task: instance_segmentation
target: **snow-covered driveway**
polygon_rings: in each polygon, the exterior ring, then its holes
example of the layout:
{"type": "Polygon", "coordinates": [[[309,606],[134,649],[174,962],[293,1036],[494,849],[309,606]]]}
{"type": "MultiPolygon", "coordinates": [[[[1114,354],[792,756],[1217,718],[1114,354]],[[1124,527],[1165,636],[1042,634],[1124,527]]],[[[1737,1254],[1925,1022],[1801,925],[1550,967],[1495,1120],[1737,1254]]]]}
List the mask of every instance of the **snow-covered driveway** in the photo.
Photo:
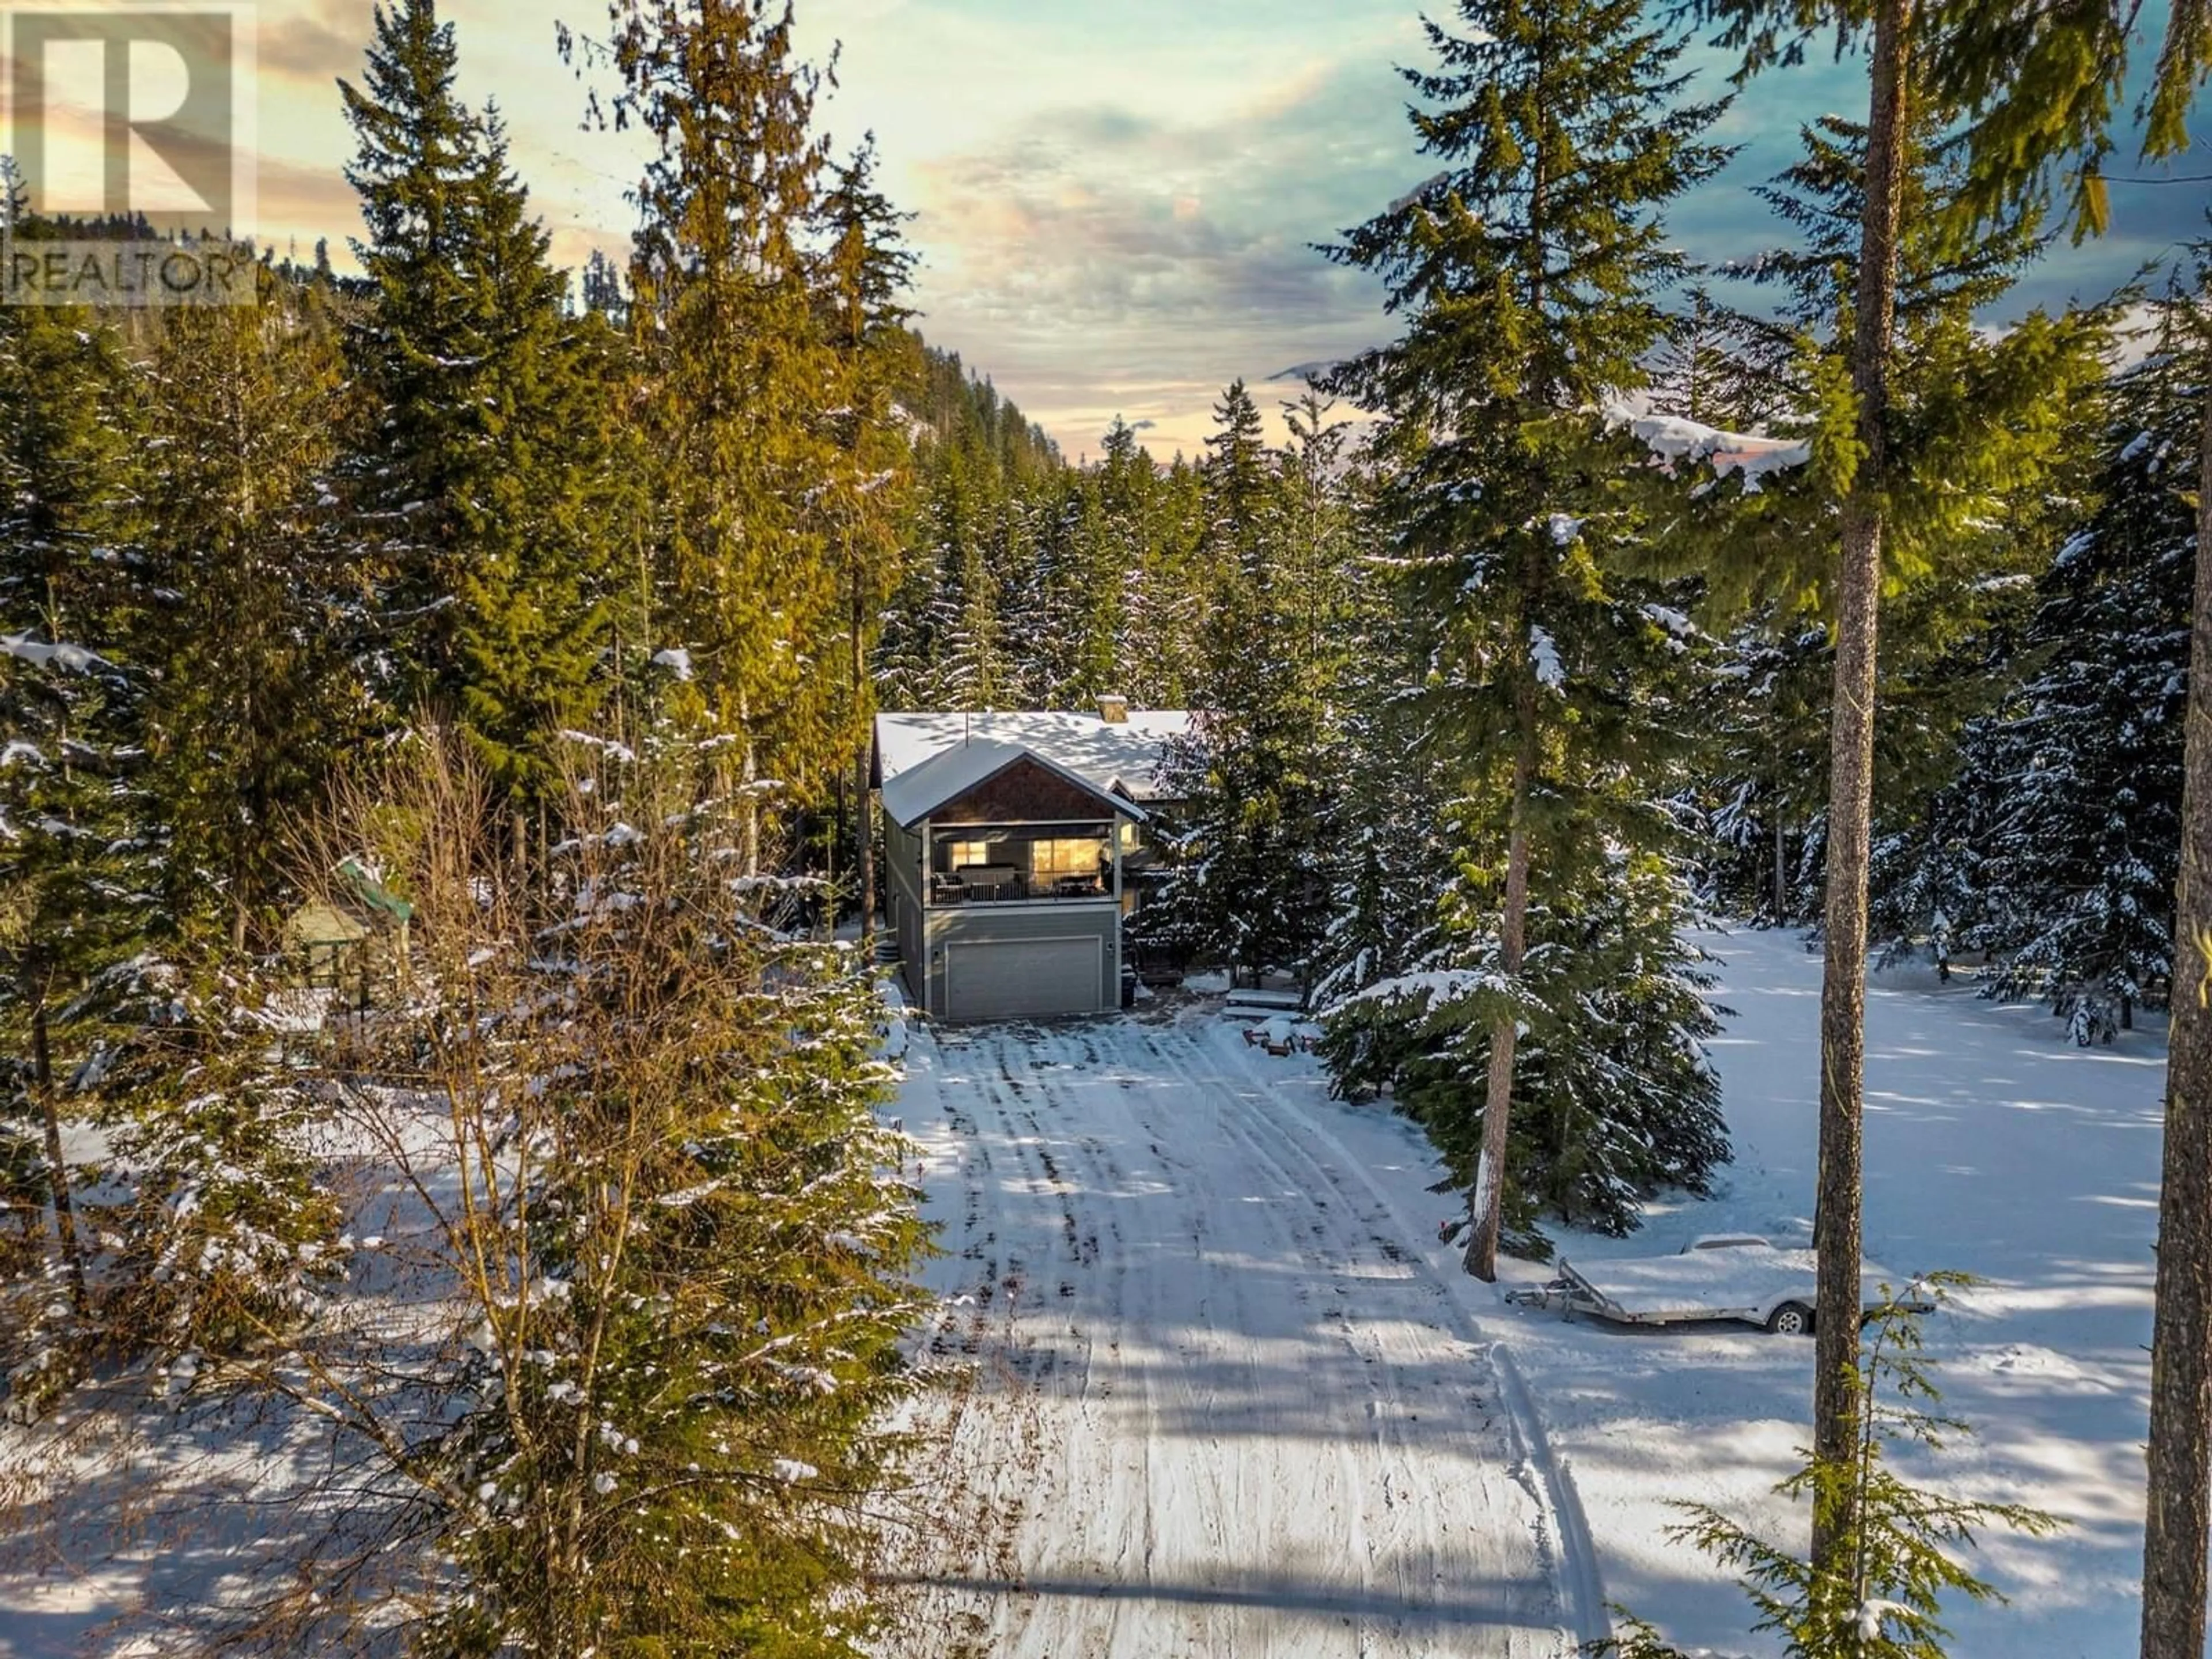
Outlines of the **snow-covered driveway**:
{"type": "Polygon", "coordinates": [[[996,1507],[995,1527],[949,1526],[920,1575],[929,1585],[893,1648],[1032,1659],[1390,1656],[1564,1656],[1595,1614],[1595,1582],[1570,1504],[1565,1538],[1518,1383],[1500,1371],[1432,1260],[1432,1215],[1395,1197],[1421,1164],[1417,1150],[1392,1168],[1350,1157],[1322,1115],[1292,1103],[1310,1068],[1245,1049],[1234,1027],[1189,1016],[915,1033],[900,1110],[925,1149],[924,1181],[947,1253],[933,1276],[957,1304],[931,1340],[940,1355],[973,1356],[977,1378],[941,1479],[996,1507]]]}

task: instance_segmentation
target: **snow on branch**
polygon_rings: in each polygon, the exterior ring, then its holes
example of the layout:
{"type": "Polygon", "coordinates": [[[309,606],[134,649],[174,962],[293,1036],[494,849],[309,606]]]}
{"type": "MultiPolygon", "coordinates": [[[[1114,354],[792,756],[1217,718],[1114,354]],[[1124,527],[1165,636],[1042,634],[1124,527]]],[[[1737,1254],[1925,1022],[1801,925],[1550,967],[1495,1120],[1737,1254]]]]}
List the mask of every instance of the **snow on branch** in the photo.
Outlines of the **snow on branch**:
{"type": "Polygon", "coordinates": [[[88,672],[105,665],[105,659],[85,647],[68,642],[48,643],[34,640],[26,634],[0,635],[0,653],[41,667],[52,665],[70,672],[88,672]]]}
{"type": "Polygon", "coordinates": [[[1512,981],[1498,973],[1478,969],[1437,969],[1395,976],[1364,988],[1319,1012],[1322,1019],[1346,1012],[1361,1005],[1419,1002],[1424,1013],[1462,1002],[1481,993],[1506,994],[1512,990],[1512,981]]]}
{"type": "Polygon", "coordinates": [[[1607,410],[1607,423],[1624,427],[1671,466],[1686,462],[1707,462],[1717,474],[1741,473],[1747,493],[1757,493],[1765,475],[1801,466],[1811,459],[1810,441],[1729,432],[1680,416],[1634,413],[1619,407],[1607,410]]]}

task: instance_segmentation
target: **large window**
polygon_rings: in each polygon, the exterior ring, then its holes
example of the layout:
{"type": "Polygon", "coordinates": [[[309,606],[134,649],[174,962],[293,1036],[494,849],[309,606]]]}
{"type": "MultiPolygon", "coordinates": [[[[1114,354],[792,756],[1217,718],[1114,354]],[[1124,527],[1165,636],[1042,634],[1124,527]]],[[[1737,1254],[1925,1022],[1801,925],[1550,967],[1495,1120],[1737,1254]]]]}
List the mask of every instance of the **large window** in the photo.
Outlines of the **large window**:
{"type": "Polygon", "coordinates": [[[1030,842],[1030,872],[1032,881],[1100,876],[1106,848],[1097,838],[1040,839],[1030,842]]]}
{"type": "Polygon", "coordinates": [[[949,868],[955,872],[967,866],[988,864],[993,861],[991,843],[984,841],[957,841],[949,843],[949,868]]]}

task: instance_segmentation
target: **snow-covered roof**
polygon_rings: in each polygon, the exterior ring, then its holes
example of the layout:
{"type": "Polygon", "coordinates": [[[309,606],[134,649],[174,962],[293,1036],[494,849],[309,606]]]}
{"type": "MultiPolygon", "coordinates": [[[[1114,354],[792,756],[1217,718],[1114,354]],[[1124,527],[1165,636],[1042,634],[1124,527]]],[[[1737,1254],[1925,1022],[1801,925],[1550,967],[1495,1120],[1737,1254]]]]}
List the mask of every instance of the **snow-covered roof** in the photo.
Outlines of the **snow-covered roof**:
{"type": "Polygon", "coordinates": [[[1108,721],[1097,714],[1038,711],[993,714],[888,714],[877,716],[876,730],[884,805],[896,822],[908,825],[1025,755],[1093,791],[1136,804],[1158,799],[1158,774],[1167,739],[1189,729],[1188,712],[1132,710],[1121,720],[1108,721]]]}

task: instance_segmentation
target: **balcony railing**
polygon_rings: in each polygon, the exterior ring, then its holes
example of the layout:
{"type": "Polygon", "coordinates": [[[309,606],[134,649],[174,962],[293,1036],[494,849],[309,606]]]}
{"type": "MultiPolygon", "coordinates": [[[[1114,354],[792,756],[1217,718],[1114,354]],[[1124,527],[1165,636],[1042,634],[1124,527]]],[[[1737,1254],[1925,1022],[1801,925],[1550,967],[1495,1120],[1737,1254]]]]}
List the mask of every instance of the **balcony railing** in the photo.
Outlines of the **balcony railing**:
{"type": "Polygon", "coordinates": [[[1097,902],[1111,896],[1109,883],[1099,877],[1038,877],[1003,866],[972,866],[951,874],[933,876],[928,902],[931,908],[1006,902],[1097,902]]]}

